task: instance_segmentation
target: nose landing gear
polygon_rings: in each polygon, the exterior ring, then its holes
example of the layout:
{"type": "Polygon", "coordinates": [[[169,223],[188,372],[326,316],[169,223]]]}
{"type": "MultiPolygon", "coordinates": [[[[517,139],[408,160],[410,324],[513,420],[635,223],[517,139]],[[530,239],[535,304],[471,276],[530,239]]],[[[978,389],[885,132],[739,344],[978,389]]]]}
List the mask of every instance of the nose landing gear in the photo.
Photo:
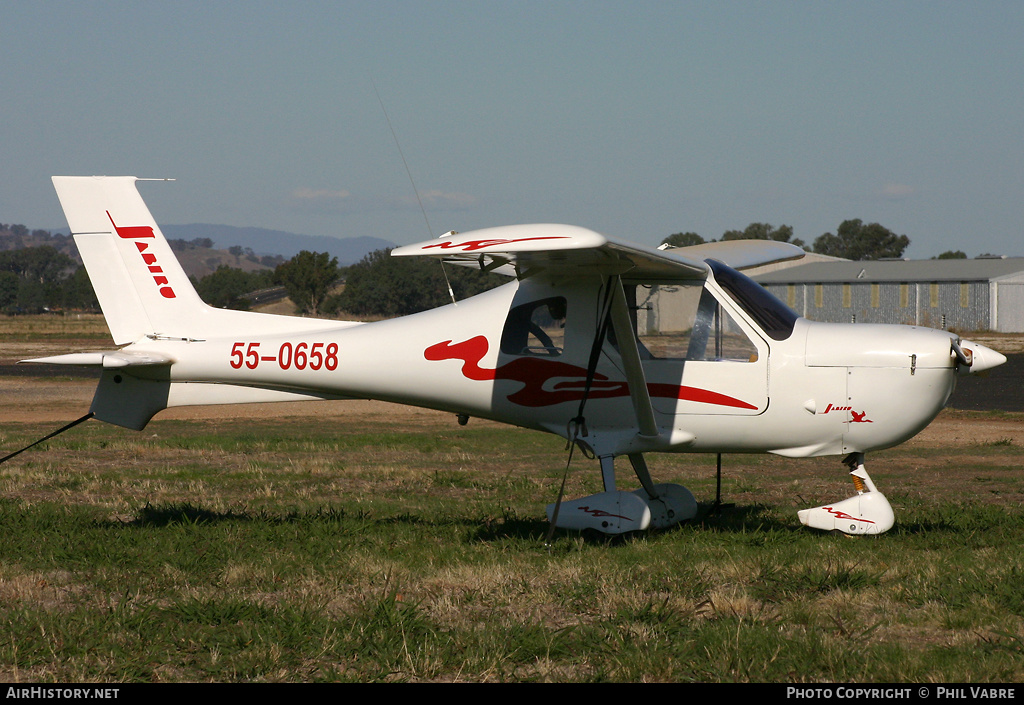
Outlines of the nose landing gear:
{"type": "Polygon", "coordinates": [[[851,478],[857,491],[856,495],[836,503],[799,511],[798,516],[802,524],[809,527],[829,531],[838,531],[852,535],[871,535],[884,533],[894,525],[894,513],[885,496],[878,491],[865,469],[863,453],[852,453],[843,461],[851,470],[851,478]]]}

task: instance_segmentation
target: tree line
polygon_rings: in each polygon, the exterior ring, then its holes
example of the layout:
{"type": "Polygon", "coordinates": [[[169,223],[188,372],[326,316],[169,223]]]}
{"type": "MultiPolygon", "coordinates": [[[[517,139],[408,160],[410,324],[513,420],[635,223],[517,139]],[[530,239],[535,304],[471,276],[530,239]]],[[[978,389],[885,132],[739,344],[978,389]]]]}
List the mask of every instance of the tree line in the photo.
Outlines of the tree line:
{"type": "Polygon", "coordinates": [[[0,251],[0,313],[33,313],[57,309],[96,310],[98,306],[91,284],[83,268],[69,256],[48,245],[0,251]]]}
{"type": "Polygon", "coordinates": [[[211,306],[240,309],[249,308],[248,293],[275,286],[282,286],[300,314],[336,317],[347,315],[393,317],[411,314],[450,303],[452,294],[458,301],[507,282],[509,278],[459,266],[443,266],[438,260],[415,258],[391,258],[389,248],[370,252],[359,262],[346,267],[339,266],[337,259],[326,253],[303,251],[271,270],[249,273],[225,266],[194,282],[200,297],[211,306]]]}
{"type": "MultiPolygon", "coordinates": [[[[724,233],[721,240],[756,239],[777,241],[790,243],[815,253],[852,260],[871,260],[902,257],[911,240],[905,235],[899,235],[877,223],[865,223],[859,219],[842,221],[835,233],[827,232],[816,238],[809,249],[804,241],[793,237],[793,227],[786,225],[776,227],[767,223],[751,223],[743,231],[731,230],[724,233]]],[[[686,232],[672,234],[663,240],[661,244],[678,247],[701,244],[715,240],[706,240],[696,233],[686,232]]]]}
{"type": "MultiPolygon", "coordinates": [[[[315,316],[352,315],[394,317],[428,309],[450,302],[449,285],[458,299],[466,298],[508,280],[503,276],[486,274],[462,267],[443,266],[438,261],[415,258],[391,258],[389,250],[377,250],[350,267],[340,267],[336,258],[326,253],[303,251],[273,268],[250,272],[222,264],[209,275],[190,279],[201,299],[213,307],[246,310],[251,307],[251,293],[282,286],[299,313],[315,316]]],[[[98,312],[99,305],[84,266],[68,255],[47,244],[0,251],[0,314],[27,314],[68,310],[98,312]]]]}
{"type": "MultiPolygon", "coordinates": [[[[391,258],[389,248],[369,253],[359,262],[344,268],[327,253],[303,251],[289,260],[278,257],[264,263],[277,266],[250,273],[223,264],[211,274],[192,280],[199,296],[211,306],[244,310],[251,306],[250,293],[282,286],[300,313],[316,316],[372,316],[391,317],[411,314],[449,303],[452,297],[463,299],[504,283],[508,278],[460,266],[446,266],[431,258],[391,258]]],[[[0,251],[0,313],[29,313],[58,309],[96,311],[100,310],[85,270],[75,259],[50,244],[0,251]]],[[[790,243],[816,253],[854,260],[865,260],[901,257],[911,242],[906,235],[899,235],[879,224],[854,219],[841,222],[835,233],[823,233],[808,247],[804,241],[793,237],[792,226],[753,222],[743,230],[725,231],[720,241],[744,239],[771,240],[790,243]]],[[[29,231],[23,226],[0,226],[0,230],[14,236],[18,242],[39,241],[42,234],[65,247],[70,237],[52,236],[46,231],[29,231]]],[[[678,232],[663,239],[662,244],[674,248],[713,242],[693,232],[678,232]]],[[[209,240],[171,243],[176,249],[213,246],[209,240]]],[[[938,258],[966,258],[962,251],[947,251],[938,258]]]]}
{"type": "MultiPolygon", "coordinates": [[[[859,219],[851,219],[842,222],[834,233],[825,233],[815,239],[809,248],[803,240],[793,237],[793,227],[786,225],[776,227],[767,223],[752,223],[743,230],[729,230],[723,234],[721,241],[748,239],[773,240],[793,244],[811,252],[851,260],[875,260],[902,257],[911,240],[905,235],[899,235],[877,223],[865,223],[859,219]]],[[[681,232],[670,235],[661,241],[663,246],[682,247],[712,242],[693,232],[681,232]]],[[[931,259],[966,259],[967,255],[961,250],[949,250],[931,259]]]]}

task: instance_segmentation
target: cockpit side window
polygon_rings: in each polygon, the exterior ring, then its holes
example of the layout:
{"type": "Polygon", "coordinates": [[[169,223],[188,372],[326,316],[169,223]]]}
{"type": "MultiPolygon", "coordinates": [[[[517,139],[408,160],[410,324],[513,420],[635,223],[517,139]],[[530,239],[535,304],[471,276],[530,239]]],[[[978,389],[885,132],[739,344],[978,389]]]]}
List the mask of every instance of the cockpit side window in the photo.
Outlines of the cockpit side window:
{"type": "MultiPolygon", "coordinates": [[[[624,285],[625,297],[635,328],[641,358],[646,360],[757,361],[758,354],[756,346],[702,282],[687,283],[647,283],[624,285]]],[[[613,332],[610,332],[612,344],[617,346],[613,332]]]]}
{"type": "Polygon", "coordinates": [[[567,306],[565,297],[553,297],[516,306],[509,312],[502,334],[500,349],[504,354],[550,357],[556,357],[562,354],[564,346],[564,334],[567,306]]]}
{"type": "Polygon", "coordinates": [[[782,302],[761,286],[743,274],[715,260],[706,260],[715,275],[715,280],[772,339],[780,341],[785,340],[792,334],[795,323],[799,316],[782,302]]]}

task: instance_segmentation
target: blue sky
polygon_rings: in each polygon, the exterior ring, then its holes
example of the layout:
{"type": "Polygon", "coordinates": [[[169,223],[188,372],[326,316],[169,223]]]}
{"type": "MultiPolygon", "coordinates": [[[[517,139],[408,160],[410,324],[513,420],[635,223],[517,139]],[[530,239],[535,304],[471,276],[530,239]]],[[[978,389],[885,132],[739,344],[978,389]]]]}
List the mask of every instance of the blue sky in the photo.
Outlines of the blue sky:
{"type": "Polygon", "coordinates": [[[950,249],[1024,256],[1024,2],[515,2],[128,2],[0,0],[0,24],[4,29],[0,100],[0,222],[52,229],[65,223],[48,177],[54,174],[118,174],[176,178],[173,184],[144,184],[141,192],[159,222],[258,226],[314,235],[382,237],[403,245],[445,232],[524,222],[562,222],[589,227],[616,238],[653,246],[673,232],[694,231],[709,239],[756,221],[790,225],[807,243],[850,217],[879,223],[912,239],[907,256],[924,259],[950,249]],[[427,212],[429,232],[401,157],[403,153],[427,212]],[[395,146],[377,91],[402,148],[395,146]]]}

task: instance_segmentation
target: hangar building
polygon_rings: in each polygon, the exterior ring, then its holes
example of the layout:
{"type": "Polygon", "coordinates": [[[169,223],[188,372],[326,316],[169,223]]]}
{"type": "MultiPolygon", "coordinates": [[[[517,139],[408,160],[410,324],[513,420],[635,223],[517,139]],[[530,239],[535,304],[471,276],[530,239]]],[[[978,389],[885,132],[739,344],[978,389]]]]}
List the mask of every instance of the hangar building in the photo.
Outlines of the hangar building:
{"type": "Polygon", "coordinates": [[[1024,332],[1024,257],[994,257],[971,259],[850,261],[846,260],[818,261],[752,275],[754,279],[804,317],[816,321],[907,324],[962,331],[1024,332]]]}

